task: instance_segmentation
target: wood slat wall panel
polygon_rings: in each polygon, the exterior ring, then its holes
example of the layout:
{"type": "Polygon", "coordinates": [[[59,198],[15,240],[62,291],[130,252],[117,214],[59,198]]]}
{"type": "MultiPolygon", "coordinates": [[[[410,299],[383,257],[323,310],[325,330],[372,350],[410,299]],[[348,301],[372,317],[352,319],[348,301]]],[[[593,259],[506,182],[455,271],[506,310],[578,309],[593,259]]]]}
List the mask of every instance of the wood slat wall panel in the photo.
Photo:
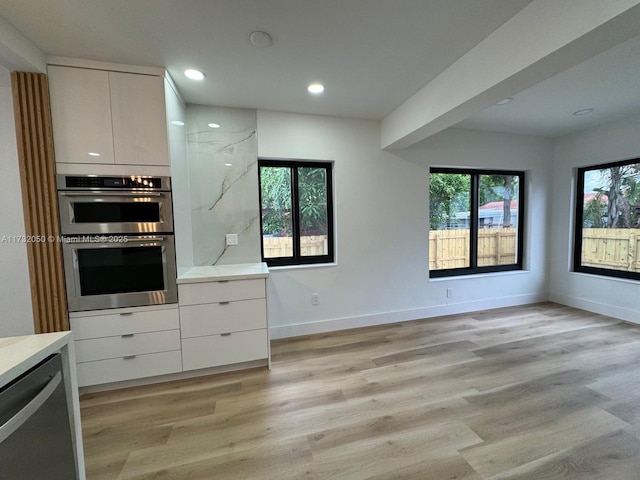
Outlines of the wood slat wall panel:
{"type": "Polygon", "coordinates": [[[44,239],[44,241],[27,241],[27,248],[34,321],[36,333],[43,333],[68,330],[69,326],[64,282],[61,244],[57,240],[60,234],[58,217],[55,178],[55,169],[47,75],[24,72],[12,72],[12,82],[13,98],[26,234],[27,239],[44,239]]]}

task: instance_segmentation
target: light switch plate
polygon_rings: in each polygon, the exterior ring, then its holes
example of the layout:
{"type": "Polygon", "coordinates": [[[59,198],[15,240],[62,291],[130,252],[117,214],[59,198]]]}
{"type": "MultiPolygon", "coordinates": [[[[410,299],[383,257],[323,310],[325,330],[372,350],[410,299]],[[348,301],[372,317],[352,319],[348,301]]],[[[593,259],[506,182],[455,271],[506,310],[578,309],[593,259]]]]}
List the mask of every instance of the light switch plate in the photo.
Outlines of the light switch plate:
{"type": "Polygon", "coordinates": [[[226,234],[226,244],[227,246],[238,245],[238,234],[226,234]]]}

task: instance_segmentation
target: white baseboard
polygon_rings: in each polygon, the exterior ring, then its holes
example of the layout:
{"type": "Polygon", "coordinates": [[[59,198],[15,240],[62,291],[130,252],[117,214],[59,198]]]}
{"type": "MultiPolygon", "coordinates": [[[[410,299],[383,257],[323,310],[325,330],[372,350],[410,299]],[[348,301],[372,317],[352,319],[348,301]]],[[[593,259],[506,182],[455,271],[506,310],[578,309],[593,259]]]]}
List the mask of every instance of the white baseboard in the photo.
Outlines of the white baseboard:
{"type": "Polygon", "coordinates": [[[278,339],[364,327],[443,316],[506,307],[543,302],[548,300],[548,294],[545,292],[505,297],[493,298],[486,300],[472,302],[454,303],[422,308],[388,312],[333,319],[279,326],[270,326],[270,339],[278,339]]]}
{"type": "Polygon", "coordinates": [[[632,323],[640,324],[640,311],[614,305],[594,301],[586,298],[563,295],[551,293],[549,299],[550,301],[595,313],[612,317],[632,323]]]}
{"type": "Polygon", "coordinates": [[[264,367],[271,368],[269,359],[264,359],[234,364],[180,372],[176,373],[128,380],[116,382],[80,387],[79,392],[80,395],[105,391],[108,391],[172,381],[189,379],[190,378],[215,374],[226,373],[253,368],[264,367]]]}

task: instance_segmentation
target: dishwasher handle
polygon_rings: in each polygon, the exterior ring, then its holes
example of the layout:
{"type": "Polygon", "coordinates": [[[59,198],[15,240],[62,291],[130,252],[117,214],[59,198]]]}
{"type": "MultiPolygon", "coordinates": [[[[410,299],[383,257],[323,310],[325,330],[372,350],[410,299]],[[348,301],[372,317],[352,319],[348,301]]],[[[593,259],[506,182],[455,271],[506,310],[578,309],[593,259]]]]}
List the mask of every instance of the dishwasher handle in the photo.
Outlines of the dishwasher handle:
{"type": "Polygon", "coordinates": [[[44,404],[53,393],[61,382],[61,373],[59,370],[36,396],[26,405],[2,426],[0,426],[0,445],[12,434],[26,422],[31,416],[37,412],[40,407],[44,404]]]}

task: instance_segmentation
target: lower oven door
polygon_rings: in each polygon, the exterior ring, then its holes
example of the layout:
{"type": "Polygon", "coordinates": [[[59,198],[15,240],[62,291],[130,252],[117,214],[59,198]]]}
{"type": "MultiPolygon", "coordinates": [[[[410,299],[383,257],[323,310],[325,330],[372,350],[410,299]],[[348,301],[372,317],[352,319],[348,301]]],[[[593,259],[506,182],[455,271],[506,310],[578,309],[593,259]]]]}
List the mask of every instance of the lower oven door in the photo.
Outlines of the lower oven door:
{"type": "Polygon", "coordinates": [[[83,236],[63,238],[63,252],[65,268],[65,278],[69,311],[79,311],[172,303],[177,303],[176,269],[174,235],[130,236],[83,236]]]}

